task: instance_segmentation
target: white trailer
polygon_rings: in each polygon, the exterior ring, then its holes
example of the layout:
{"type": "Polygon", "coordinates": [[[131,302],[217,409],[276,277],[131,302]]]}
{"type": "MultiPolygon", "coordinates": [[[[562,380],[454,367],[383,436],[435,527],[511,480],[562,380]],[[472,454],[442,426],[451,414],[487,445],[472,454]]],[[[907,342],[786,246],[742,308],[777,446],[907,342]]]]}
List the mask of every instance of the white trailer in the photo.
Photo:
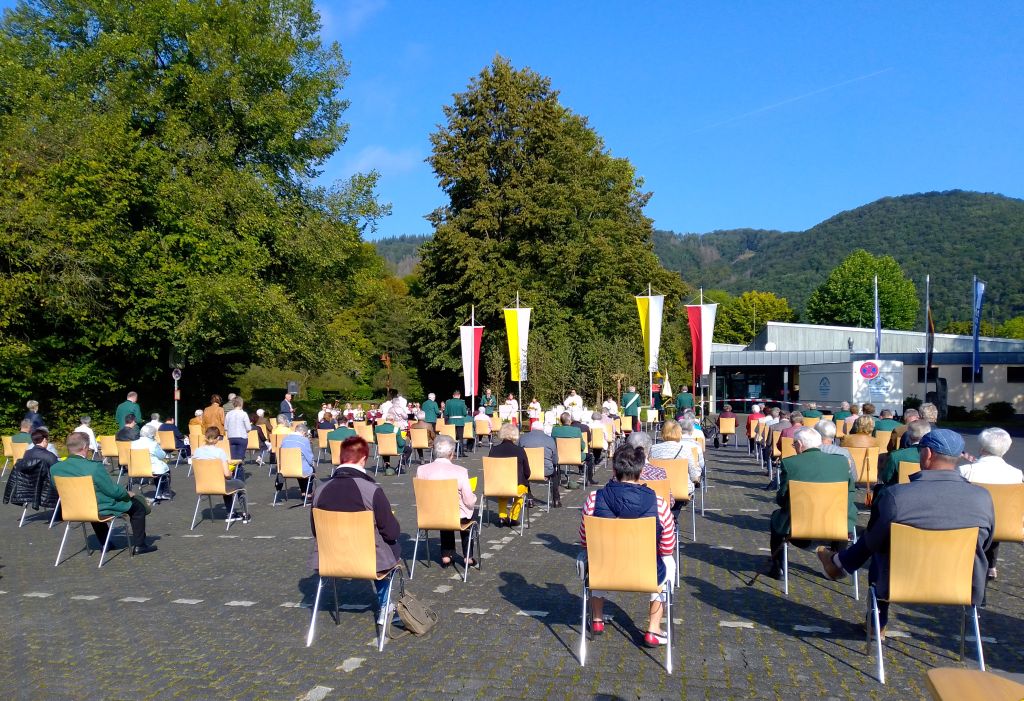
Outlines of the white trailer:
{"type": "Polygon", "coordinates": [[[891,360],[869,360],[849,362],[799,366],[800,403],[804,405],[814,401],[821,410],[835,411],[839,409],[841,402],[848,401],[852,404],[873,403],[876,408],[876,415],[886,408],[899,416],[903,411],[903,362],[891,360]]]}

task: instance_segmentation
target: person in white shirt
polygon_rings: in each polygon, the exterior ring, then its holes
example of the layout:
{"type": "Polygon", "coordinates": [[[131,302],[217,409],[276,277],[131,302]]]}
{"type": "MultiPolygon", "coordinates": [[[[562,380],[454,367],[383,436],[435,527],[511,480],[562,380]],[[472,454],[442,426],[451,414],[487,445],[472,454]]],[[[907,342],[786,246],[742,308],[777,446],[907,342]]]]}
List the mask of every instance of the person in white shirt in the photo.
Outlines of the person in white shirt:
{"type": "MultiPolygon", "coordinates": [[[[1003,457],[1011,447],[1012,441],[1010,434],[1001,428],[989,428],[982,431],[978,438],[981,454],[975,462],[958,466],[961,476],[973,483],[982,484],[1020,484],[1024,479],[1024,471],[1006,463],[1003,457]]],[[[998,543],[993,543],[986,553],[988,564],[988,579],[997,579],[997,567],[998,543]]]]}
{"type": "Polygon", "coordinates": [[[572,417],[573,421],[580,421],[583,416],[583,402],[582,397],[579,396],[573,388],[569,393],[564,402],[565,410],[569,412],[572,417]]]}
{"type": "Polygon", "coordinates": [[[608,414],[612,416],[618,416],[618,407],[616,402],[613,398],[609,396],[602,404],[602,410],[606,409],[608,414]]]}
{"type": "Polygon", "coordinates": [[[151,413],[151,421],[144,425],[153,426],[154,431],[158,431],[162,423],[159,413],[151,413]]]}
{"type": "Polygon", "coordinates": [[[535,396],[534,396],[528,406],[528,412],[529,424],[532,429],[532,424],[540,420],[541,420],[543,413],[542,406],[535,396]]]}
{"type": "Polygon", "coordinates": [[[146,449],[151,455],[151,469],[158,486],[162,478],[164,485],[162,490],[157,490],[153,500],[173,499],[174,493],[170,488],[170,476],[168,464],[164,461],[166,454],[155,439],[156,429],[150,424],[145,424],[140,431],[140,437],[130,444],[131,449],[146,449]]]}
{"type": "Polygon", "coordinates": [[[518,426],[519,422],[519,415],[520,407],[518,401],[512,393],[509,393],[506,400],[506,404],[510,407],[509,412],[514,424],[518,426]]]}
{"type": "Polygon", "coordinates": [[[89,448],[94,454],[98,449],[97,442],[93,431],[90,426],[91,422],[91,417],[87,415],[80,416],[80,425],[72,431],[82,433],[88,436],[89,444],[89,448]]]}
{"type": "Polygon", "coordinates": [[[248,434],[252,427],[248,414],[243,410],[244,402],[241,397],[236,396],[232,401],[233,408],[225,415],[225,432],[228,439],[232,460],[244,460],[248,442],[248,434]]]}

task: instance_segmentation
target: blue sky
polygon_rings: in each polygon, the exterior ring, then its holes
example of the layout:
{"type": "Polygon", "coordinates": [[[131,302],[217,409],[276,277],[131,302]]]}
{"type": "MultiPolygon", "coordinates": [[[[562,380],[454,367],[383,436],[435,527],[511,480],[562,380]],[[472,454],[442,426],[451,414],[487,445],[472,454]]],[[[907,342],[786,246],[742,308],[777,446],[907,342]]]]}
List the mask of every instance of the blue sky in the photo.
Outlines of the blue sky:
{"type": "Polygon", "coordinates": [[[349,141],[324,167],[327,180],[374,168],[381,172],[380,196],[393,204],[393,215],[382,222],[376,235],[430,233],[423,216],[444,201],[428,164],[429,134],[442,119],[441,107],[499,53],[550,77],[565,106],[588,117],[613,154],[630,159],[654,196],[646,210],[659,228],[685,232],[741,227],[802,230],[833,214],[888,195],[959,188],[1024,197],[1024,50],[1024,3],[838,2],[621,3],[617,2],[430,3],[381,0],[320,1],[325,37],[339,41],[352,70],[343,93],[352,103],[344,118],[350,125],[349,141]]]}

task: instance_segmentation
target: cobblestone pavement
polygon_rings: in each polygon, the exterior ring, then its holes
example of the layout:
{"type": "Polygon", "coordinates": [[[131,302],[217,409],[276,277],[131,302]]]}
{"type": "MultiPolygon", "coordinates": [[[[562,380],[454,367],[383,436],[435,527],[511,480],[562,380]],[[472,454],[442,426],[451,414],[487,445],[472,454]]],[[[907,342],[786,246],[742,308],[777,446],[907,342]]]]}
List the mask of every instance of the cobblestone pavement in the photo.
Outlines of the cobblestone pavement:
{"type": "MultiPolygon", "coordinates": [[[[407,587],[441,612],[441,623],[428,637],[392,640],[381,655],[374,646],[373,595],[368,583],[339,583],[343,609],[337,626],[326,609],[319,614],[316,641],[304,647],[315,582],[307,566],[311,545],[308,511],[295,500],[272,509],[273,483],[264,470],[250,464],[249,485],[253,523],[224,530],[224,522],[207,520],[189,533],[195,488],[184,467],[174,471],[175,500],[154,506],[148,527],[160,550],[134,558],[119,550],[101,570],[83,550],[81,531],[69,534],[66,562],[53,566],[63,527],[47,528],[48,512],[17,528],[20,509],[6,505],[0,513],[0,621],[4,642],[0,662],[0,695],[12,699],[324,699],[353,698],[452,699],[728,699],[732,698],[901,699],[926,697],[924,671],[933,666],[958,666],[959,611],[947,608],[896,608],[885,650],[888,685],[878,684],[860,625],[865,612],[865,576],[860,603],[853,600],[850,586],[823,579],[812,552],[791,551],[790,597],[782,596],[781,583],[754,575],[765,565],[773,493],[762,489],[765,480],[743,448],[710,450],[710,480],[705,515],[697,520],[697,543],[691,541],[686,523],[681,560],[681,585],[673,605],[675,673],[663,672],[663,651],[639,648],[635,642],[647,605],[641,595],[613,595],[606,612],[613,618],[604,636],[590,643],[586,669],[578,664],[580,589],[574,566],[582,491],[567,492],[562,510],[536,510],[524,537],[493,525],[484,530],[482,571],[472,570],[466,585],[451,571],[420,563],[407,587]]],[[[1022,557],[1020,547],[1003,545],[999,579],[991,588],[981,622],[990,669],[1024,672],[1022,557]]],[[[380,477],[403,526],[403,553],[410,564],[415,526],[410,476],[380,477]]],[[[462,462],[478,475],[482,451],[462,462]]]]}

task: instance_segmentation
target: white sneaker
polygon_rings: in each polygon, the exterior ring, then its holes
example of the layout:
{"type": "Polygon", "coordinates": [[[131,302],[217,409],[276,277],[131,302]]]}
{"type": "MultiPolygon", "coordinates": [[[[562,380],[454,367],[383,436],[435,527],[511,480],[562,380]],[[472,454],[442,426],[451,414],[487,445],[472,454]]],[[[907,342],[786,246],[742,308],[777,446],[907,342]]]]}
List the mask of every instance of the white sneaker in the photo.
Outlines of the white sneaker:
{"type": "Polygon", "coordinates": [[[396,607],[394,603],[388,605],[386,610],[382,611],[378,617],[377,624],[383,626],[388,619],[389,615],[395,615],[396,611],[396,607]]]}

